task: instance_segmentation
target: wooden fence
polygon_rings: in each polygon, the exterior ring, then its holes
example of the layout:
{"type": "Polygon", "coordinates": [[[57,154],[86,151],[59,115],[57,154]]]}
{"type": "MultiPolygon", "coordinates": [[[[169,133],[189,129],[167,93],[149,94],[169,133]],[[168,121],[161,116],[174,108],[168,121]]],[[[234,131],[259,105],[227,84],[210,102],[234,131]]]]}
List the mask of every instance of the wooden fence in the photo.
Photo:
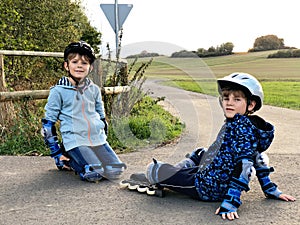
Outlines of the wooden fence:
{"type": "MultiPolygon", "coordinates": [[[[63,53],[59,52],[46,52],[24,51],[16,51],[4,50],[0,50],[0,75],[1,79],[0,84],[0,102],[16,100],[19,100],[24,98],[39,99],[45,99],[47,98],[49,94],[49,90],[35,90],[21,91],[7,92],[6,89],[5,77],[4,64],[4,55],[23,56],[29,56],[52,57],[63,57],[63,53]]],[[[123,92],[127,92],[131,89],[130,88],[129,86],[118,86],[114,87],[103,87],[101,88],[103,93],[106,94],[117,94],[123,92]]],[[[126,67],[128,63],[124,60],[120,60],[119,63],[120,63],[122,67],[126,67]]],[[[106,61],[106,59],[102,59],[100,60],[106,61]]],[[[113,62],[117,62],[114,59],[113,62]]]]}
{"type": "MultiPolygon", "coordinates": [[[[13,114],[13,106],[11,101],[25,99],[47,99],[49,94],[49,90],[31,90],[19,91],[7,92],[7,86],[5,81],[4,60],[5,55],[18,56],[28,56],[51,57],[63,57],[63,52],[45,52],[27,51],[5,50],[0,50],[0,113],[1,111],[0,118],[0,126],[6,120],[8,116],[13,114]]],[[[101,87],[102,94],[118,94],[124,92],[128,92],[131,88],[128,86],[118,86],[114,87],[101,87]]],[[[110,60],[113,62],[119,64],[117,65],[126,70],[127,70],[127,62],[124,60],[110,60]]],[[[104,61],[109,61],[106,59],[100,59],[99,62],[104,61]]],[[[100,80],[102,79],[97,78],[100,80]]]]}

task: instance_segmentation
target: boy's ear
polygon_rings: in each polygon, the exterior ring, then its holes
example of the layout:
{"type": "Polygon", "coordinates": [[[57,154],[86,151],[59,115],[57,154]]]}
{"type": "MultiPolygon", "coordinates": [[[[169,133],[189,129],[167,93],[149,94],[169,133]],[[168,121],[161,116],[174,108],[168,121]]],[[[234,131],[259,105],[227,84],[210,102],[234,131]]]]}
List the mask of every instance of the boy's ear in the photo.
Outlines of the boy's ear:
{"type": "Polygon", "coordinates": [[[69,71],[68,64],[67,62],[64,62],[64,68],[67,70],[65,71],[69,71]]]}
{"type": "Polygon", "coordinates": [[[93,65],[91,65],[89,71],[90,72],[94,69],[93,65]]]}
{"type": "Polygon", "coordinates": [[[248,111],[251,112],[253,111],[256,105],[256,101],[252,100],[251,100],[249,105],[248,106],[248,111]]]}

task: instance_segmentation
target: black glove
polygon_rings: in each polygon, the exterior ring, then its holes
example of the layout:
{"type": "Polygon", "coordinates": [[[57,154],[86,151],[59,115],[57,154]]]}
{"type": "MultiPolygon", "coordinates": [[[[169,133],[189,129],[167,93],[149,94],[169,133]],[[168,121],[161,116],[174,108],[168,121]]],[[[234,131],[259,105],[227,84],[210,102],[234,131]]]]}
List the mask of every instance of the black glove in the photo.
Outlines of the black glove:
{"type": "Polygon", "coordinates": [[[104,129],[106,136],[108,135],[108,123],[107,123],[105,118],[101,118],[101,119],[105,126],[104,129]]]}

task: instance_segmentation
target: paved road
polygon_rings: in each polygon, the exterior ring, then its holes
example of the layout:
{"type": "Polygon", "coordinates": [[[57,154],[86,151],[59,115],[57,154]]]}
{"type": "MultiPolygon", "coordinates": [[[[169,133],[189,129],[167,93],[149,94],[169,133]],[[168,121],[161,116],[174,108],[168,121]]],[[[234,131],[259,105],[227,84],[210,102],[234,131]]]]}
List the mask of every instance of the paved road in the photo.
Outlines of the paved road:
{"type": "MultiPolygon", "coordinates": [[[[266,224],[295,225],[300,223],[299,201],[292,203],[265,199],[256,179],[251,184],[251,191],[242,196],[243,203],[239,211],[240,219],[230,222],[221,220],[219,216],[215,216],[214,212],[220,203],[200,202],[175,193],[168,192],[165,198],[152,197],[120,189],[117,182],[105,181],[96,184],[83,182],[71,172],[65,172],[56,170],[52,161],[49,157],[22,157],[0,156],[0,224],[6,225],[15,224],[99,224],[227,224],[266,224]]],[[[172,163],[176,162],[196,146],[207,146],[214,138],[223,119],[216,99],[170,87],[163,87],[148,80],[144,88],[149,88],[155,96],[166,96],[165,107],[180,118],[186,125],[186,131],[177,143],[154,149],[142,149],[137,152],[119,155],[121,159],[127,163],[128,168],[123,177],[127,177],[134,172],[143,171],[152,157],[172,163]]],[[[300,111],[297,111],[265,106],[259,113],[267,120],[273,123],[276,127],[276,138],[269,151],[269,155],[273,166],[278,170],[271,177],[279,186],[282,191],[300,198],[299,188],[300,184],[299,173],[299,166],[300,160],[299,147],[300,111]]]]}

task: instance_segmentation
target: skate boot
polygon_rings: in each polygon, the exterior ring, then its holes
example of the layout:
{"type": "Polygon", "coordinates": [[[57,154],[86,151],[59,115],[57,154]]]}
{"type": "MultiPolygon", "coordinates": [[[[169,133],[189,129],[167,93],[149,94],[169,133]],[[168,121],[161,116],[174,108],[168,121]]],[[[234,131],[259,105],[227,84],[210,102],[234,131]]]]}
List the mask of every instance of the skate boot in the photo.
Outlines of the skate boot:
{"type": "MultiPolygon", "coordinates": [[[[86,165],[85,168],[85,172],[83,173],[78,174],[80,175],[81,180],[85,181],[98,183],[99,181],[103,179],[103,176],[100,174],[102,170],[95,169],[91,169],[93,168],[89,165],[86,165]]],[[[102,169],[101,167],[100,169],[102,169]]]]}
{"type": "Polygon", "coordinates": [[[136,174],[132,174],[128,180],[124,180],[120,182],[120,187],[123,188],[127,188],[132,191],[136,190],[137,191],[140,193],[145,193],[150,196],[164,197],[165,195],[163,188],[163,187],[160,186],[156,184],[150,184],[144,173],[134,173],[136,174]]]}

